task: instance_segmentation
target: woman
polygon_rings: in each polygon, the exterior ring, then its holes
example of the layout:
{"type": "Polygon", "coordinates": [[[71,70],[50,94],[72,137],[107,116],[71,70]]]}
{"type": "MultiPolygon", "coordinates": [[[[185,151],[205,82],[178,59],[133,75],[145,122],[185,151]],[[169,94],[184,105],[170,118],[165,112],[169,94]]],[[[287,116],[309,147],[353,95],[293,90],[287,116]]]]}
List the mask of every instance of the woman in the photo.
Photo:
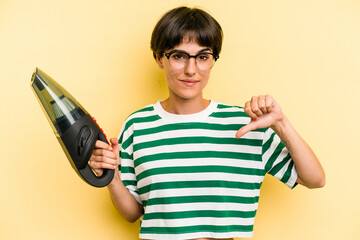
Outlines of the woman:
{"type": "Polygon", "coordinates": [[[168,12],[159,20],[152,33],[151,46],[157,64],[164,72],[170,94],[167,99],[145,107],[129,116],[122,128],[119,139],[111,138],[111,146],[98,141],[90,161],[91,167],[101,176],[103,168],[116,169],[119,164],[119,150],[121,161],[121,167],[108,187],[113,203],[119,211],[128,221],[133,222],[141,217],[140,239],[231,239],[235,237],[251,237],[259,197],[260,187],[266,173],[271,174],[292,188],[298,183],[310,188],[322,187],[325,183],[325,174],[316,156],[295,130],[282,112],[280,106],[270,95],[254,97],[242,108],[219,103],[203,98],[202,92],[208,82],[211,70],[219,56],[223,37],[221,28],[217,21],[207,13],[196,8],[179,7],[168,12]]]}

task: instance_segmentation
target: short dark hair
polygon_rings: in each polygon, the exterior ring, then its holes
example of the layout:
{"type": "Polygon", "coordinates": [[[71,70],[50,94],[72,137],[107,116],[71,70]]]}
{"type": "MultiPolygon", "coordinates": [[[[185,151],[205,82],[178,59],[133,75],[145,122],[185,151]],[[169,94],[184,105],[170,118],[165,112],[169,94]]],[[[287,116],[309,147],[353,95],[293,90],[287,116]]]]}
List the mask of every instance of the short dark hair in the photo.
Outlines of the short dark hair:
{"type": "Polygon", "coordinates": [[[151,48],[156,59],[156,55],[162,56],[166,50],[170,49],[180,44],[183,40],[185,36],[192,40],[196,41],[199,45],[211,48],[215,55],[219,55],[221,50],[223,34],[220,24],[208,13],[198,8],[179,7],[169,11],[163,15],[156,25],[152,33],[151,42],[151,48]]]}

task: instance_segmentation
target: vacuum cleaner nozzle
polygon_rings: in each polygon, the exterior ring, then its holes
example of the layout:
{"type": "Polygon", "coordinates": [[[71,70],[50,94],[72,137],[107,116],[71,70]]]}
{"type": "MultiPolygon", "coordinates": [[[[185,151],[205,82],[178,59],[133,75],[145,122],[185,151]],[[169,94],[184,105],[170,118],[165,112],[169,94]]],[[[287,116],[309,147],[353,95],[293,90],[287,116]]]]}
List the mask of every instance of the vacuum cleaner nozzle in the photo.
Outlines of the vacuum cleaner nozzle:
{"type": "Polygon", "coordinates": [[[94,119],[88,113],[76,100],[73,96],[69,93],[59,84],[49,76],[38,68],[36,68],[31,79],[31,86],[53,130],[69,161],[74,169],[82,179],[91,185],[97,187],[103,187],[109,184],[113,178],[114,174],[114,170],[110,169],[104,169],[103,173],[100,177],[96,176],[88,164],[91,155],[97,139],[108,143],[105,135],[94,119]]]}

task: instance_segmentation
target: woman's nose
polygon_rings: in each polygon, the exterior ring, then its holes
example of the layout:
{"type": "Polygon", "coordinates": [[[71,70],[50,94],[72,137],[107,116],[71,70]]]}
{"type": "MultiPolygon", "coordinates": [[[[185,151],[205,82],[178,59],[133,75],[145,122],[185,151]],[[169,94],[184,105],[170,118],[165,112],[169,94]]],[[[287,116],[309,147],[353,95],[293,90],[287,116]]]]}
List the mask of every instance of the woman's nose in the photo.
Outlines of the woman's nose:
{"type": "Polygon", "coordinates": [[[188,63],[185,67],[184,72],[185,70],[185,74],[190,75],[194,75],[196,71],[196,67],[197,69],[195,58],[190,58],[188,63]]]}

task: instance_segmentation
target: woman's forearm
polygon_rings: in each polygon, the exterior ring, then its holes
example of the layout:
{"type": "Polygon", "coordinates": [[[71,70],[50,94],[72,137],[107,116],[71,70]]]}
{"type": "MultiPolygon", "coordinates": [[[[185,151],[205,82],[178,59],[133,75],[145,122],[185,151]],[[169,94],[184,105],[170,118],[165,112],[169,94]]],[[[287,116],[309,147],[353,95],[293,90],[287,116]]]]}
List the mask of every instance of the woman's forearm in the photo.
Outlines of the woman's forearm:
{"type": "Polygon", "coordinates": [[[108,185],[108,189],[113,203],[117,210],[123,215],[126,220],[130,222],[134,222],[140,217],[143,215],[143,206],[137,202],[130,192],[127,189],[122,182],[119,175],[118,171],[116,171],[114,178],[110,184],[108,185]]]}
{"type": "Polygon", "coordinates": [[[278,122],[275,126],[272,126],[272,128],[277,134],[283,142],[289,151],[292,158],[295,164],[296,169],[298,174],[298,178],[297,182],[309,188],[317,188],[325,186],[325,174],[323,169],[319,161],[316,156],[312,150],[308,145],[301,137],[294,128],[288,119],[284,116],[283,120],[278,122]]]}

